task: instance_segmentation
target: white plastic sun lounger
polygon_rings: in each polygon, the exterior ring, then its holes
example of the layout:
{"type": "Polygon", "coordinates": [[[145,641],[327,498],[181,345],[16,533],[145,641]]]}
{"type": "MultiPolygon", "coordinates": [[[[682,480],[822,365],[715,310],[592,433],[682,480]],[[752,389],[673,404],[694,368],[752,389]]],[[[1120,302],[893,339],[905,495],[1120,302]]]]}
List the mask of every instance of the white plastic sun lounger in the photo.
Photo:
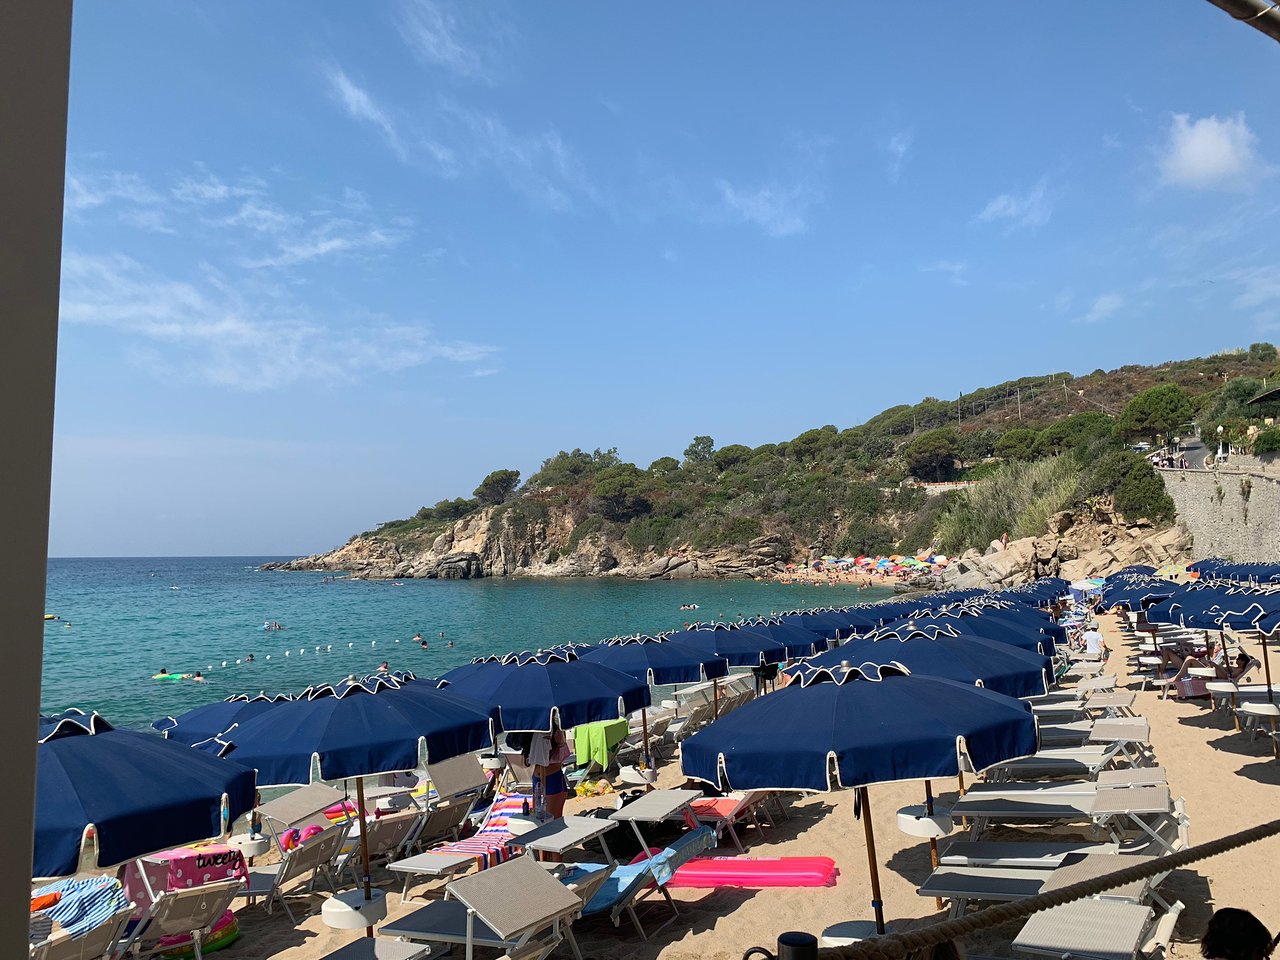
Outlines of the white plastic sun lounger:
{"type": "Polygon", "coordinates": [[[381,935],[417,942],[464,943],[466,960],[471,960],[476,946],[496,949],[521,960],[542,960],[565,938],[577,959],[583,959],[570,929],[570,922],[583,911],[582,898],[531,858],[518,857],[508,862],[454,881],[446,887],[447,897],[380,927],[381,935]]]}
{"type": "MultiPolygon", "coordinates": [[[[941,866],[917,890],[923,896],[952,899],[952,916],[962,913],[970,900],[1005,902],[1022,899],[1147,862],[1154,858],[1143,856],[1120,856],[1101,853],[1071,854],[1060,866],[1046,869],[1023,869],[941,866]]],[[[1104,892],[1098,897],[1107,900],[1143,903],[1167,874],[1146,878],[1104,892]]]]}
{"type": "Polygon", "coordinates": [[[160,943],[166,938],[181,935],[190,936],[192,951],[196,960],[202,959],[201,941],[230,908],[245,884],[240,879],[232,879],[184,889],[160,892],[147,908],[130,935],[113,956],[145,957],[156,953],[176,951],[174,945],[160,943]]]}
{"type": "Polygon", "coordinates": [[[30,960],[99,960],[113,950],[134,911],[132,904],[118,911],[96,927],[77,937],[72,937],[64,930],[59,930],[42,942],[32,945],[30,949],[30,960]]]}
{"type": "Polygon", "coordinates": [[[990,841],[957,839],[950,842],[940,854],[940,864],[949,866],[1027,867],[1045,868],[1059,865],[1069,854],[1098,853],[1116,853],[1158,856],[1189,846],[1189,826],[1183,801],[1177,800],[1173,814],[1158,815],[1150,825],[1150,834],[1122,842],[1058,841],[990,841]]]}
{"type": "Polygon", "coordinates": [[[978,841],[990,822],[1024,824],[1089,823],[1107,831],[1113,841],[1120,841],[1120,824],[1129,819],[1143,832],[1151,834],[1151,826],[1140,818],[1144,815],[1168,814],[1172,808],[1168,786],[1163,785],[1102,789],[1090,794],[1067,793],[1043,795],[1009,796],[970,794],[959,800],[951,809],[953,819],[969,818],[972,822],[970,838],[978,841]]]}

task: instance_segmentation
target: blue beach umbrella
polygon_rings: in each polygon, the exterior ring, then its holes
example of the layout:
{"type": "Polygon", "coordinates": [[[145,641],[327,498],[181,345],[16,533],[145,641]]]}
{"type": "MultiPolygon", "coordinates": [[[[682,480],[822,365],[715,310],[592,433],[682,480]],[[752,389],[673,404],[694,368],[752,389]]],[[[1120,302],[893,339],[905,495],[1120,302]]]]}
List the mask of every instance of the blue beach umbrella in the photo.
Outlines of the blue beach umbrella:
{"type": "Polygon", "coordinates": [[[979,684],[989,690],[1015,698],[1039,696],[1048,692],[1052,663],[1048,657],[975,635],[950,635],[935,631],[932,636],[923,632],[910,633],[899,639],[856,639],[804,662],[811,667],[838,667],[846,661],[854,665],[873,664],[882,666],[899,663],[908,668],[913,676],[934,676],[969,684],[979,684]]]}
{"type": "Polygon", "coordinates": [[[1046,636],[993,620],[982,623],[979,618],[942,614],[927,614],[919,618],[906,619],[889,623],[865,636],[871,639],[888,639],[901,640],[917,632],[924,632],[928,635],[954,635],[979,636],[1030,652],[1051,656],[1053,649],[1052,640],[1046,636]]]}
{"type": "Polygon", "coordinates": [[[189,746],[218,737],[235,726],[256,716],[275,704],[293,699],[289,694],[269,697],[264,694],[254,696],[236,695],[220,701],[195,708],[176,717],[166,717],[153,722],[151,726],[168,738],[189,746]]]}
{"type": "Polygon", "coordinates": [[[612,668],[651,685],[670,685],[698,682],[726,677],[729,672],[729,664],[724,658],[681,643],[650,636],[636,636],[611,639],[581,654],[580,659],[585,662],[593,662],[612,668]]]}
{"type": "Polygon", "coordinates": [[[649,706],[651,699],[648,683],[600,663],[570,658],[567,654],[540,651],[510,662],[484,665],[461,676],[454,670],[445,675],[449,682],[448,690],[474,699],[498,711],[503,729],[510,732],[550,732],[557,723],[563,729],[601,720],[615,719],[649,706]]]}
{"type": "MultiPolygon", "coordinates": [[[[811,656],[815,651],[820,652],[827,649],[829,638],[826,633],[817,631],[784,621],[781,617],[747,619],[742,622],[742,627],[755,633],[763,634],[778,642],[782,643],[791,657],[811,656]]],[[[841,616],[833,613],[833,619],[841,616]]],[[[839,632],[848,632],[847,627],[839,632]]]]}
{"type": "MultiPolygon", "coordinates": [[[[632,636],[612,638],[581,654],[581,660],[600,664],[617,670],[650,685],[673,685],[721,679],[729,674],[729,664],[725,659],[681,643],[650,636],[632,636]]],[[[648,752],[649,736],[646,710],[641,709],[642,733],[646,762],[651,761],[648,752]]]]}
{"type": "Polygon", "coordinates": [[[98,715],[70,712],[40,718],[38,733],[33,874],[44,878],[75,874],[88,829],[93,828],[98,867],[107,867],[174,846],[225,835],[232,821],[252,809],[256,795],[253,769],[142,732],[116,729],[98,715]]]}
{"type": "Polygon", "coordinates": [[[1036,752],[1039,732],[1028,704],[988,690],[940,678],[912,675],[904,668],[886,666],[878,669],[808,668],[791,685],[741,706],[683,742],[681,754],[682,773],[723,790],[788,790],[824,792],[839,789],[856,789],[855,816],[864,814],[874,911],[879,932],[884,929],[867,785],[878,783],[957,776],[967,769],[977,771],[1036,752]]]}
{"type": "Polygon", "coordinates": [[[718,623],[702,625],[665,635],[667,640],[689,646],[704,653],[723,658],[732,666],[761,666],[790,659],[786,645],[768,635],[735,625],[718,623]]]}
{"type": "Polygon", "coordinates": [[[366,902],[372,899],[366,832],[364,781],[365,776],[413,770],[421,763],[438,762],[479,750],[493,743],[493,723],[490,709],[454,692],[421,682],[401,683],[387,676],[364,681],[350,680],[340,685],[309,688],[302,697],[275,705],[220,736],[219,741],[229,741],[229,752],[237,762],[257,769],[260,786],[305,785],[317,780],[355,779],[366,902]]]}
{"type": "Polygon", "coordinates": [[[453,691],[424,683],[400,684],[390,679],[376,678],[366,681],[347,681],[339,685],[314,687],[297,699],[277,703],[219,736],[233,746],[229,754],[239,763],[256,768],[260,786],[306,785],[315,779],[335,780],[411,770],[426,760],[437,762],[482,749],[492,743],[492,709],[453,691]]]}

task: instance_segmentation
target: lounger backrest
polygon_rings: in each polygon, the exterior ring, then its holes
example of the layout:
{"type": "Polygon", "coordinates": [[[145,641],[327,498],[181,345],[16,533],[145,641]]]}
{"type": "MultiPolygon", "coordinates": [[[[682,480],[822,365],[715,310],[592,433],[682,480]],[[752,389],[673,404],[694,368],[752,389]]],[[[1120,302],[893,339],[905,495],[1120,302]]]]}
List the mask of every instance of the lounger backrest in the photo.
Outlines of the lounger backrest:
{"type": "Polygon", "coordinates": [[[276,882],[277,888],[281,888],[290,881],[303,877],[310,878],[317,870],[333,861],[343,844],[349,829],[349,824],[341,823],[329,828],[285,854],[276,882]]]}
{"type": "Polygon", "coordinates": [[[135,906],[131,905],[119,911],[102,924],[78,938],[72,938],[61,931],[43,943],[31,949],[30,960],[100,960],[119,940],[125,925],[135,911],[135,906]]]}
{"type": "Polygon", "coordinates": [[[454,836],[472,809],[473,803],[471,799],[453,797],[437,803],[431,808],[418,832],[418,837],[424,841],[431,841],[442,838],[454,836]]]}
{"type": "Polygon", "coordinates": [[[506,772],[509,779],[506,785],[509,789],[522,789],[526,792],[531,789],[533,770],[532,766],[524,762],[523,755],[517,751],[511,751],[503,749],[502,756],[506,762],[506,772]]]}
{"type": "Polygon", "coordinates": [[[154,941],[163,937],[190,933],[212,927],[230,907],[244,886],[244,882],[238,878],[194,887],[161,893],[148,912],[148,925],[141,938],[147,941],[154,941]]]}
{"type": "Polygon", "coordinates": [[[436,763],[432,763],[427,766],[427,773],[438,796],[441,800],[471,792],[482,790],[488,783],[484,770],[475,756],[468,754],[436,763]]]}
{"type": "Polygon", "coordinates": [[[651,740],[656,739],[660,739],[664,736],[672,721],[672,716],[664,716],[655,720],[649,727],[649,735],[651,740]]]}
{"type": "MultiPolygon", "coordinates": [[[[367,842],[370,856],[380,856],[396,849],[401,845],[418,822],[419,814],[415,812],[409,812],[379,818],[367,824],[367,842]]],[[[352,830],[355,837],[358,827],[352,830]]]]}
{"type": "Polygon", "coordinates": [[[716,836],[714,830],[708,826],[700,826],[695,830],[687,831],[669,845],[664,852],[671,854],[668,864],[673,871],[716,844],[716,836]]]}

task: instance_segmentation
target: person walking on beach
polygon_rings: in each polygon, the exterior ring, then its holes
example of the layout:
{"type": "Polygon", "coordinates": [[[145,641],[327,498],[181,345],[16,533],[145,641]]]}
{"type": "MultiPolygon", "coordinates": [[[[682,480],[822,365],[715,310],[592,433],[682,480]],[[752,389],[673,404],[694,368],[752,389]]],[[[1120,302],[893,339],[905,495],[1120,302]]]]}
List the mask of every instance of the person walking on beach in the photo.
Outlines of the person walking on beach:
{"type": "Polygon", "coordinates": [[[1086,658],[1093,660],[1106,660],[1109,655],[1109,649],[1103,636],[1099,630],[1097,623],[1091,621],[1082,635],[1081,640],[1086,658]]]}

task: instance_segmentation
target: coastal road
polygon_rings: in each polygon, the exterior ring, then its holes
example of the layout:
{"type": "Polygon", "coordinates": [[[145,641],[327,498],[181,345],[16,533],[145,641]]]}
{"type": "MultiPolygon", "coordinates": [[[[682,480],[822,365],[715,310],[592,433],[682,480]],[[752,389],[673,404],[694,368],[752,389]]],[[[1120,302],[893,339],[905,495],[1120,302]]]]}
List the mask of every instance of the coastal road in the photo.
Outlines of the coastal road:
{"type": "Polygon", "coordinates": [[[1211,452],[1210,448],[1206,447],[1200,439],[1195,437],[1185,439],[1182,445],[1182,455],[1186,456],[1190,469],[1205,469],[1205,459],[1211,452]]]}

